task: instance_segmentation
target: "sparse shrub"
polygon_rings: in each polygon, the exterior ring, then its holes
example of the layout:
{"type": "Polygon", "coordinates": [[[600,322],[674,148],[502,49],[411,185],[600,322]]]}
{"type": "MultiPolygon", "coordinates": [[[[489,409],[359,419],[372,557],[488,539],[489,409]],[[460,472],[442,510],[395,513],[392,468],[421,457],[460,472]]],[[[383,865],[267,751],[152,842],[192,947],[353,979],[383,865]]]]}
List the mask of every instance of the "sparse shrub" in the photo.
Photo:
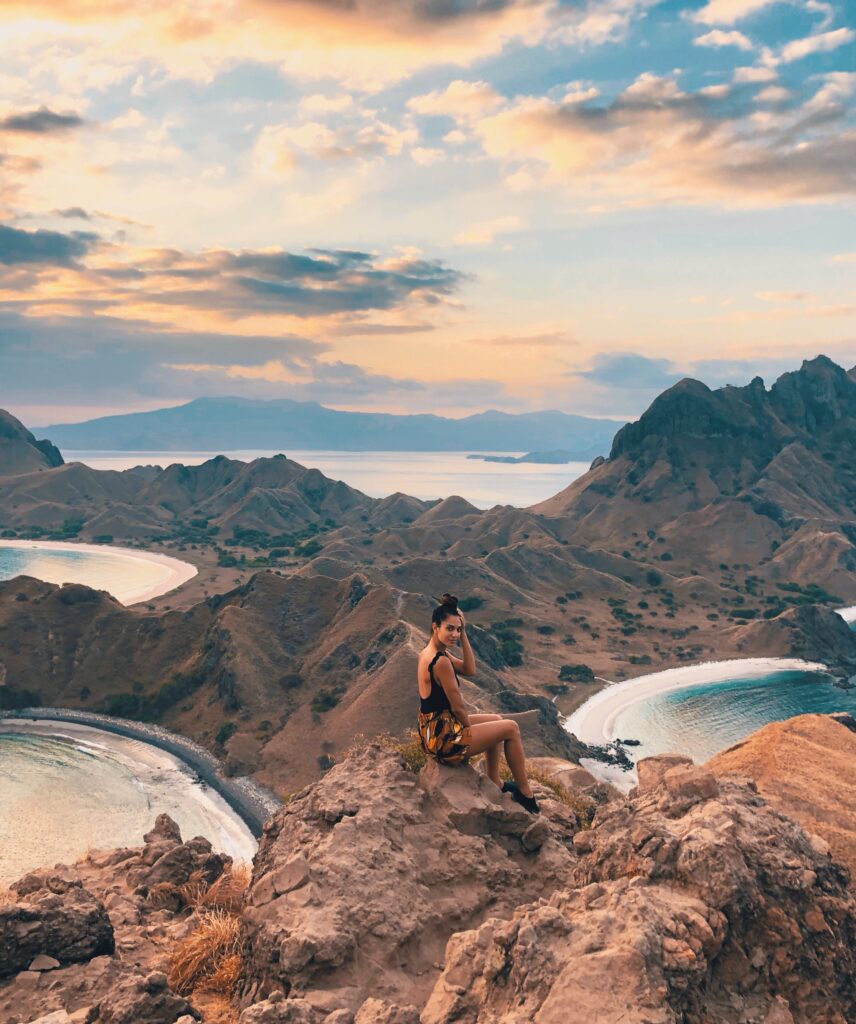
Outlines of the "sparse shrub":
{"type": "Polygon", "coordinates": [[[310,703],[310,710],[315,714],[323,714],[335,707],[339,702],[341,698],[341,692],[321,687],[310,703]]]}
{"type": "Polygon", "coordinates": [[[646,581],[649,586],[654,587],[659,587],[662,583],[662,576],[658,571],[651,569],[646,574],[646,581]]]}
{"type": "Polygon", "coordinates": [[[560,666],[559,677],[560,681],[569,682],[590,682],[594,680],[594,672],[590,667],[584,664],[577,664],[573,665],[568,664],[560,666]]]}
{"type": "Polygon", "coordinates": [[[475,596],[469,596],[459,600],[459,607],[464,613],[471,611],[476,610],[482,607],[484,603],[482,598],[475,596]]]}
{"type": "Polygon", "coordinates": [[[215,736],[215,743],[219,746],[224,746],[235,732],[236,732],[238,727],[234,722],[227,721],[220,726],[215,736]]]}

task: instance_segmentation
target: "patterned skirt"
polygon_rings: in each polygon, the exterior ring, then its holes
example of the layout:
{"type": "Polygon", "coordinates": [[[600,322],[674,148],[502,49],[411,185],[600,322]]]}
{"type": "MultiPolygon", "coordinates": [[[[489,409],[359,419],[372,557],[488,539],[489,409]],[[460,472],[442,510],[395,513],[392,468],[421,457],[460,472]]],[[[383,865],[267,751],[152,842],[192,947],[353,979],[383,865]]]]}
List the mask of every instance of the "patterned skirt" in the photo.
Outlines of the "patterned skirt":
{"type": "Polygon", "coordinates": [[[471,737],[470,730],[462,725],[450,710],[444,710],[426,713],[418,712],[418,729],[423,748],[429,756],[444,764],[458,764],[467,759],[471,737]]]}

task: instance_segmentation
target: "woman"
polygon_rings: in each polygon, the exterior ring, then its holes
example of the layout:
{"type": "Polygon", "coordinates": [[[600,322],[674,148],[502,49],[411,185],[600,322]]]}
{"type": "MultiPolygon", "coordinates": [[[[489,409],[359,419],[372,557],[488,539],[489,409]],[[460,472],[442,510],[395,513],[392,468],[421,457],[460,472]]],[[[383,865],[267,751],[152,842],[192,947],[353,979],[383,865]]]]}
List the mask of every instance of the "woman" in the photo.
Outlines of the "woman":
{"type": "Polygon", "coordinates": [[[426,753],[445,764],[458,764],[484,751],[487,776],[499,787],[501,783],[499,772],[500,746],[504,747],[505,758],[516,781],[503,783],[500,787],[531,813],[540,812],[526,773],[525,758],[519,728],[516,722],[494,714],[468,714],[458,684],[458,673],[468,676],[475,675],[475,658],[465,630],[465,620],[455,597],[444,593],[432,615],[432,637],[418,659],[417,678],[421,704],[418,717],[420,738],[426,753]],[[449,654],[449,647],[459,643],[462,648],[463,660],[449,654]]]}

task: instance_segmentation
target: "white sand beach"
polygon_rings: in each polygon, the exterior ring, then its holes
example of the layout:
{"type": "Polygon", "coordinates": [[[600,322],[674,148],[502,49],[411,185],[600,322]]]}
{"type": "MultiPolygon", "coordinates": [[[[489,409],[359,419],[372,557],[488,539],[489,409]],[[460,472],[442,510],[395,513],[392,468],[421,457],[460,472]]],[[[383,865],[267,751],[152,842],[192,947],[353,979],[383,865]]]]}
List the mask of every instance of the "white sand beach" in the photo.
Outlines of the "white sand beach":
{"type": "Polygon", "coordinates": [[[158,553],[116,546],[68,542],[13,540],[0,540],[0,547],[15,549],[29,553],[42,553],[44,557],[27,566],[26,573],[46,582],[55,583],[80,582],[109,592],[124,605],[131,605],[149,600],[174,590],[198,574],[196,566],[176,558],[158,553]],[[87,571],[81,573],[82,563],[62,558],[63,553],[92,557],[87,571]]]}
{"type": "Polygon", "coordinates": [[[152,826],[158,813],[167,812],[179,825],[185,838],[203,834],[217,849],[240,861],[251,861],[258,845],[248,827],[213,788],[199,781],[194,771],[173,755],[147,743],[75,723],[34,720],[7,719],[0,722],[0,844],[5,852],[0,865],[0,886],[43,863],[70,862],[94,847],[141,845],[143,833],[152,826]]]}

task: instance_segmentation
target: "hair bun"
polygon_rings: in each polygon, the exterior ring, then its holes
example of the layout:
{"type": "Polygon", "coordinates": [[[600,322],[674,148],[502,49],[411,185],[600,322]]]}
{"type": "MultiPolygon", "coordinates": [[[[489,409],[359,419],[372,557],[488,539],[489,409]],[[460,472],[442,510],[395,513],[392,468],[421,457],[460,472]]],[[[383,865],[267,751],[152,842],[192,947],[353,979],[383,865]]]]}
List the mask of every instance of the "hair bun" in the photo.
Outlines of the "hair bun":
{"type": "Polygon", "coordinates": [[[447,606],[457,610],[458,604],[458,597],[445,593],[441,595],[440,602],[441,606],[447,606]]]}

